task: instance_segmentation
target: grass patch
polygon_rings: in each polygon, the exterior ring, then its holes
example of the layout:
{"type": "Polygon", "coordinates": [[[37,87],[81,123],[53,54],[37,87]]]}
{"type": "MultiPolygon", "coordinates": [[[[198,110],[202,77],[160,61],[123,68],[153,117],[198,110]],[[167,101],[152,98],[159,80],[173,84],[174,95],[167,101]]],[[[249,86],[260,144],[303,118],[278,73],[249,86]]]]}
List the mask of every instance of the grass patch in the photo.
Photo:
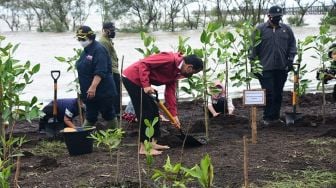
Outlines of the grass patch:
{"type": "Polygon", "coordinates": [[[335,145],[336,143],[336,139],[334,138],[320,138],[316,139],[308,139],[306,142],[307,144],[315,146],[320,146],[335,145]]]}
{"type": "Polygon", "coordinates": [[[275,177],[275,181],[267,181],[265,185],[262,187],[267,188],[312,188],[321,187],[328,188],[335,187],[336,185],[336,172],[323,171],[317,170],[309,169],[307,170],[301,171],[296,171],[295,170],[293,174],[285,173],[274,172],[273,175],[275,177]]]}
{"type": "Polygon", "coordinates": [[[34,155],[47,156],[55,157],[63,155],[66,153],[67,153],[66,144],[60,141],[42,141],[38,143],[38,145],[34,148],[33,148],[32,152],[34,155]]]}

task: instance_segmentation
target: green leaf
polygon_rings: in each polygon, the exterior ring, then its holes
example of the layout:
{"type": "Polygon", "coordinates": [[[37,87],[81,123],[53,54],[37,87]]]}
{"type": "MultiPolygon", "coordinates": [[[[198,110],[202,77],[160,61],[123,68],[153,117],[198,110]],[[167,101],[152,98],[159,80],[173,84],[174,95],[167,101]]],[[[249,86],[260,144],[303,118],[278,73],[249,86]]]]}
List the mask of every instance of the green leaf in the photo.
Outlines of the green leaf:
{"type": "Polygon", "coordinates": [[[66,59],[64,57],[56,56],[54,58],[61,62],[66,62],[66,59]]]}
{"type": "Polygon", "coordinates": [[[40,69],[40,64],[36,64],[32,69],[33,74],[37,73],[40,69]]]}
{"type": "Polygon", "coordinates": [[[204,29],[201,35],[200,39],[202,43],[206,43],[207,38],[207,34],[205,30],[204,29]]]}

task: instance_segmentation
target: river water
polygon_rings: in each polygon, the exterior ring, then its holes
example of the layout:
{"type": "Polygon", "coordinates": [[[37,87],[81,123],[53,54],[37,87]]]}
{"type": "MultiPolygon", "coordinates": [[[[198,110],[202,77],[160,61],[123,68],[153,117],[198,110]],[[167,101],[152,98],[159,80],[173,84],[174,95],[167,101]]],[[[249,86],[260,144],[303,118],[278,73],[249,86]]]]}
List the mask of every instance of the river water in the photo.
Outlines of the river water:
{"type": "MultiPolygon", "coordinates": [[[[50,101],[53,97],[53,81],[50,75],[50,70],[61,70],[61,75],[58,81],[58,98],[67,98],[76,96],[75,92],[68,92],[70,86],[68,85],[74,78],[73,73],[66,71],[68,65],[60,63],[54,58],[55,56],[72,57],[74,54],[73,48],[80,48],[79,44],[72,32],[64,33],[48,33],[26,32],[4,32],[0,32],[0,35],[6,36],[6,42],[11,42],[15,44],[21,43],[14,57],[23,61],[30,60],[32,64],[41,63],[41,70],[33,77],[34,81],[26,89],[22,97],[29,100],[32,96],[37,96],[40,101],[45,102],[50,101]]],[[[137,60],[143,56],[134,48],[145,48],[139,34],[122,33],[118,33],[114,40],[116,48],[120,61],[124,55],[124,68],[137,60]]],[[[178,43],[178,36],[190,37],[188,44],[195,48],[201,48],[200,39],[201,30],[193,30],[173,33],[169,32],[155,32],[150,34],[156,38],[156,44],[161,51],[176,51],[178,43]]],[[[311,16],[305,19],[309,19],[311,24],[304,27],[293,27],[294,33],[297,39],[302,39],[309,35],[316,35],[319,33],[318,24],[320,16],[311,16]]],[[[305,76],[313,81],[310,85],[310,90],[314,91],[317,83],[315,79],[315,71],[310,72],[318,67],[319,61],[311,57],[315,52],[311,50],[305,52],[302,63],[307,65],[309,73],[305,76]]],[[[239,96],[244,88],[237,88],[229,87],[229,93],[235,96],[239,96]]],[[[123,104],[126,104],[129,100],[127,93],[123,90],[123,104]]],[[[290,90],[293,86],[292,82],[287,81],[285,90],[290,90]]],[[[255,79],[252,84],[252,88],[261,88],[255,79]]],[[[163,87],[158,87],[159,91],[163,92],[163,87]]],[[[180,91],[182,98],[187,96],[180,91]]],[[[96,37],[99,38],[100,34],[99,32],[96,37]]]]}

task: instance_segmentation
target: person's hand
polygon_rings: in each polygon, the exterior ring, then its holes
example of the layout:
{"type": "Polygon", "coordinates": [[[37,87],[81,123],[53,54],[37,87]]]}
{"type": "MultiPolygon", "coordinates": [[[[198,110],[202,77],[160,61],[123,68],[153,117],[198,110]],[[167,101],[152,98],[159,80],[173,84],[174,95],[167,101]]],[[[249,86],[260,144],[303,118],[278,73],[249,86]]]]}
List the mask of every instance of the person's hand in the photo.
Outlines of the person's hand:
{"type": "Polygon", "coordinates": [[[95,87],[89,87],[89,89],[87,91],[87,98],[90,99],[94,98],[95,97],[96,89],[95,87]]]}
{"type": "Polygon", "coordinates": [[[155,92],[156,90],[150,86],[149,87],[145,87],[144,90],[145,93],[148,94],[155,94],[155,92]]]}
{"type": "Polygon", "coordinates": [[[177,128],[181,129],[181,125],[178,117],[176,116],[174,116],[175,123],[172,122],[173,125],[177,128]]]}
{"type": "Polygon", "coordinates": [[[216,117],[220,115],[220,113],[216,112],[213,114],[213,117],[216,117]]]}

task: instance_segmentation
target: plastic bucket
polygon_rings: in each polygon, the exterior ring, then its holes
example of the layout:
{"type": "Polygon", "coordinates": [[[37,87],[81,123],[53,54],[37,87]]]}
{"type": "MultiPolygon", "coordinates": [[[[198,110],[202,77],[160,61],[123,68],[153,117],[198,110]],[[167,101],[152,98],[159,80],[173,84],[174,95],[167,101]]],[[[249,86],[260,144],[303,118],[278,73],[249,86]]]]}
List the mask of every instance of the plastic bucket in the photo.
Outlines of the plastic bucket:
{"type": "Polygon", "coordinates": [[[93,140],[92,138],[88,138],[90,135],[95,129],[95,127],[92,127],[88,128],[78,128],[76,131],[72,132],[67,132],[61,131],[64,137],[65,142],[69,153],[72,157],[73,156],[85,154],[92,153],[93,147],[93,140]]]}

